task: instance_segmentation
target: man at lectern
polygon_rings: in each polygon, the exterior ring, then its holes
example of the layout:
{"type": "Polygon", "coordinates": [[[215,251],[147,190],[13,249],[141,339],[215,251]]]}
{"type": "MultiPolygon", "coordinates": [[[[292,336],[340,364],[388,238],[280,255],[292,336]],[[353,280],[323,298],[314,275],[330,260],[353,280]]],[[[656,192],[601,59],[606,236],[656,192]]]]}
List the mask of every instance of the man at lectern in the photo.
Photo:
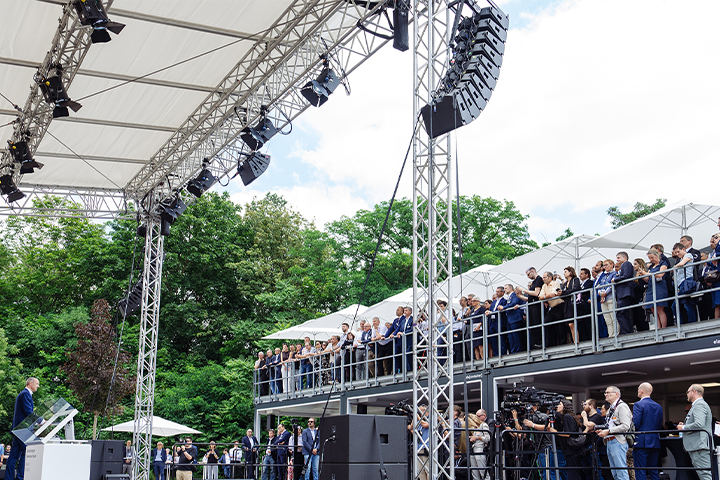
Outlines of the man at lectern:
{"type": "MultiPolygon", "coordinates": [[[[26,386],[19,394],[16,399],[12,427],[14,429],[27,417],[34,411],[34,405],[32,395],[39,387],[39,380],[34,377],[29,377],[26,382],[26,386]]],[[[18,438],[14,436],[10,455],[7,462],[5,480],[23,480],[25,467],[25,444],[18,438]]]]}

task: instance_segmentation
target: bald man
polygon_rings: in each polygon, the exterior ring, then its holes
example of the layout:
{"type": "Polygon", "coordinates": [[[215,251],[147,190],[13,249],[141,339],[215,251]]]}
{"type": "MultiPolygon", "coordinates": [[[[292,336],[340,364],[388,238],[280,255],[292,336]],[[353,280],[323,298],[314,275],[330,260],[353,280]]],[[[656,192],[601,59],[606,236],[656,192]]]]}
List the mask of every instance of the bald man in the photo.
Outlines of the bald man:
{"type": "MultiPolygon", "coordinates": [[[[658,433],[653,434],[637,434],[633,450],[633,456],[636,480],[659,480],[658,469],[644,470],[640,468],[654,467],[658,466],[660,450],[660,438],[658,433]]],[[[661,406],[650,398],[654,387],[649,383],[645,382],[638,385],[638,396],[640,400],[633,405],[633,421],[636,431],[654,431],[662,429],[663,419],[663,411],[661,406]]]]}

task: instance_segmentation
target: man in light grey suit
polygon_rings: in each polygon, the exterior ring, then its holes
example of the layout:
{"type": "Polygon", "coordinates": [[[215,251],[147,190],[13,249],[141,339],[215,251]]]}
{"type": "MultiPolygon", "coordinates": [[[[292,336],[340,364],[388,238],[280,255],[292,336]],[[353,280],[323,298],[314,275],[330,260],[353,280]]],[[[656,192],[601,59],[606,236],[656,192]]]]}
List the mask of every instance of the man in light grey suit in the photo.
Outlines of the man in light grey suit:
{"type": "Polygon", "coordinates": [[[703,430],[707,431],[710,435],[703,432],[684,432],[682,436],[684,449],[688,452],[693,465],[697,470],[696,472],[700,480],[711,480],[712,476],[710,469],[710,452],[709,439],[712,438],[712,419],[710,407],[703,398],[704,392],[704,388],[698,384],[692,384],[687,391],[687,400],[693,404],[687,415],[685,423],[679,423],[677,428],[680,430],[688,429],[703,430]]]}

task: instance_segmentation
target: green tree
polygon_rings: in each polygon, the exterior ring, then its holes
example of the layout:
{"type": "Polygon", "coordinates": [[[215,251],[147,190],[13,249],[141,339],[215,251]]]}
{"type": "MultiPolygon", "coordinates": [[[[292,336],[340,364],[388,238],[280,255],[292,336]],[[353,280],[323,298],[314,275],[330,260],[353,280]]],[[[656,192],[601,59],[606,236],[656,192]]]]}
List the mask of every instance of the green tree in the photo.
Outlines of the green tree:
{"type": "Polygon", "coordinates": [[[0,443],[9,443],[11,440],[11,423],[14,410],[14,402],[16,396],[22,387],[22,378],[21,374],[22,366],[21,362],[16,358],[17,350],[14,346],[10,345],[3,329],[0,327],[0,443]]]}
{"type": "Polygon", "coordinates": [[[613,229],[616,229],[622,226],[653,213],[666,206],[667,200],[668,199],[660,198],[650,205],[639,202],[635,203],[632,211],[628,213],[623,214],[617,206],[611,206],[607,211],[608,216],[610,216],[613,229]]]}

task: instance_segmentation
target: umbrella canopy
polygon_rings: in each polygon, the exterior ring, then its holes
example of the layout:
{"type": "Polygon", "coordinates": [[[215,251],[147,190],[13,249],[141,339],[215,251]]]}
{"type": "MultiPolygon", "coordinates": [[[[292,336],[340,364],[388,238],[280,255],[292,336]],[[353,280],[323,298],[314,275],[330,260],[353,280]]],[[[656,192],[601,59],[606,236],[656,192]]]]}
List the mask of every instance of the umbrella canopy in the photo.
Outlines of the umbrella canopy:
{"type": "Polygon", "coordinates": [[[330,336],[341,332],[341,327],[342,323],[350,323],[351,325],[357,311],[358,319],[364,318],[364,313],[368,308],[362,305],[354,304],[338,311],[303,323],[299,325],[265,336],[264,339],[301,339],[308,336],[315,340],[328,340],[330,336]]]}
{"type": "MultiPolygon", "coordinates": [[[[192,428],[165,419],[157,416],[152,416],[152,435],[160,437],[170,437],[183,434],[200,434],[201,432],[192,428]]],[[[128,432],[133,432],[135,429],[135,421],[131,420],[120,424],[103,429],[103,431],[128,432]]],[[[140,419],[140,422],[145,423],[148,417],[140,419]]]]}

